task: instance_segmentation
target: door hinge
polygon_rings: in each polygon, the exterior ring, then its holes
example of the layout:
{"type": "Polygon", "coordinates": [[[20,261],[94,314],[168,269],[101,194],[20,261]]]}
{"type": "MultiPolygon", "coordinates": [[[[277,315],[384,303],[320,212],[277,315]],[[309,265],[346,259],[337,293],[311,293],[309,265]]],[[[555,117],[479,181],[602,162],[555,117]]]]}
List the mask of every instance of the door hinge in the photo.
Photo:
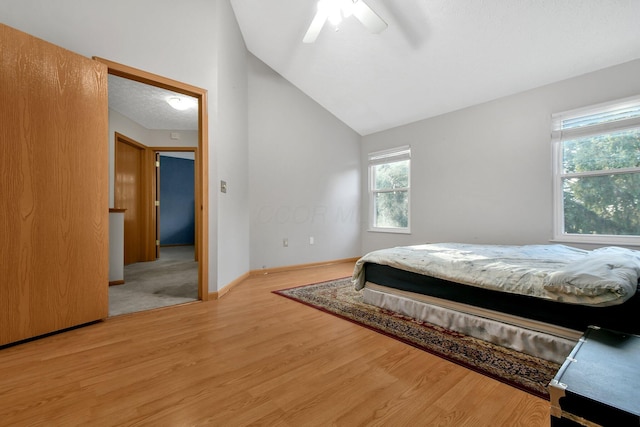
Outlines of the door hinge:
{"type": "Polygon", "coordinates": [[[156,246],[159,246],[160,245],[160,241],[158,240],[156,240],[156,246]]]}
{"type": "Polygon", "coordinates": [[[160,201],[156,200],[154,203],[155,206],[160,206],[160,201]]]}
{"type": "Polygon", "coordinates": [[[155,167],[157,168],[160,167],[160,161],[156,161],[155,163],[155,167]]]}

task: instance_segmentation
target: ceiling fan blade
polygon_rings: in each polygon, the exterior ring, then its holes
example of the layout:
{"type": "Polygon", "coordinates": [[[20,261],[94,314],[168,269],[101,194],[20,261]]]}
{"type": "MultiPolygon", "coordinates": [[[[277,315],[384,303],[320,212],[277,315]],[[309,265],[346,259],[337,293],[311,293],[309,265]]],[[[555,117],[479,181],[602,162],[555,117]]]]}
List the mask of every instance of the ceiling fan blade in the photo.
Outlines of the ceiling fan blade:
{"type": "Polygon", "coordinates": [[[303,39],[303,43],[312,43],[315,41],[323,27],[328,17],[326,11],[322,10],[318,10],[305,35],[303,39]]]}
{"type": "Polygon", "coordinates": [[[381,32],[387,28],[388,24],[367,5],[365,4],[363,0],[358,0],[353,5],[353,13],[356,18],[371,32],[376,34],[381,32]]]}

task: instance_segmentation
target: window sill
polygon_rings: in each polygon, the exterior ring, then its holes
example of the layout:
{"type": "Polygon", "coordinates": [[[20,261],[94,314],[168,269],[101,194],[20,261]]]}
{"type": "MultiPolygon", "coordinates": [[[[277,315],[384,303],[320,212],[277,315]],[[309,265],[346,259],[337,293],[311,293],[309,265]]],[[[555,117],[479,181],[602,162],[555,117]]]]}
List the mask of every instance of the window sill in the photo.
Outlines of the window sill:
{"type": "Polygon", "coordinates": [[[405,229],[385,228],[370,228],[366,231],[371,232],[383,233],[402,234],[411,234],[411,230],[409,229],[405,229]]]}
{"type": "Polygon", "coordinates": [[[567,234],[556,236],[549,242],[559,243],[592,244],[604,246],[629,246],[640,247],[640,237],[634,236],[594,235],[578,235],[567,234]]]}

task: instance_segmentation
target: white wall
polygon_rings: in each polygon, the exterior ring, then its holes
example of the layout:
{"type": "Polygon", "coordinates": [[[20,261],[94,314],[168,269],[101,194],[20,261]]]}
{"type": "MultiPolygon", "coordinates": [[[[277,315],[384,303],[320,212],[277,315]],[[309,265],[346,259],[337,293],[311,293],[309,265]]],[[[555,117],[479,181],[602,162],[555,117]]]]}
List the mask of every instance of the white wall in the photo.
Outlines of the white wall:
{"type": "Polygon", "coordinates": [[[149,138],[148,140],[149,144],[147,145],[154,147],[198,147],[198,132],[189,130],[149,130],[148,133],[149,138]],[[178,139],[172,139],[170,134],[177,134],[178,139]]]}
{"type": "MultiPolygon", "coordinates": [[[[234,106],[231,120],[223,125],[219,133],[215,125],[221,123],[217,116],[229,97],[222,89],[222,98],[218,100],[219,86],[230,83],[247,86],[242,80],[229,75],[235,70],[242,70],[242,60],[246,50],[236,42],[231,47],[221,43],[238,39],[238,30],[228,0],[108,0],[3,0],[0,4],[0,20],[6,24],[88,57],[97,56],[206,89],[209,97],[209,146],[210,154],[208,161],[210,182],[209,195],[209,261],[209,291],[217,291],[236,272],[244,269],[238,265],[232,266],[232,271],[222,271],[222,282],[218,274],[218,248],[233,247],[233,255],[248,260],[248,248],[237,250],[231,235],[247,235],[249,224],[243,220],[226,223],[229,218],[242,217],[247,213],[238,204],[225,205],[218,223],[218,166],[223,165],[230,170],[247,171],[246,159],[242,156],[222,157],[247,141],[231,136],[246,124],[241,114],[234,106]],[[232,62],[218,65],[218,52],[222,50],[220,57],[232,62]],[[218,228],[225,229],[225,236],[218,236],[218,228]],[[232,55],[234,49],[242,50],[232,55]]],[[[238,197],[246,199],[246,187],[233,185],[238,197]]]]}
{"type": "Polygon", "coordinates": [[[251,227],[251,270],[340,259],[360,256],[360,136],[251,54],[249,64],[249,152],[251,227]],[[288,239],[289,247],[283,247],[284,238],[288,239]],[[308,244],[311,236],[316,240],[314,245],[308,244]]]}
{"type": "Polygon", "coordinates": [[[211,154],[216,161],[217,176],[210,176],[210,193],[218,195],[219,205],[218,230],[219,248],[216,258],[212,255],[211,259],[217,259],[219,283],[221,288],[249,271],[249,243],[248,156],[248,104],[247,51],[229,1],[219,1],[216,25],[217,29],[218,49],[216,119],[211,126],[218,139],[226,143],[214,146],[216,151],[211,154]],[[227,182],[227,193],[220,193],[220,179],[227,182]]]}
{"type": "MultiPolygon", "coordinates": [[[[367,152],[408,144],[412,145],[411,235],[403,235],[368,232],[363,224],[362,251],[366,252],[384,247],[430,242],[454,241],[459,242],[509,244],[548,243],[552,237],[552,177],[550,131],[550,118],[552,113],[640,94],[640,60],[631,62],[455,112],[364,137],[361,158],[365,165],[367,152]]],[[[363,191],[366,195],[366,168],[363,168],[363,191]]],[[[363,213],[366,209],[367,198],[363,196],[363,213]]]]}

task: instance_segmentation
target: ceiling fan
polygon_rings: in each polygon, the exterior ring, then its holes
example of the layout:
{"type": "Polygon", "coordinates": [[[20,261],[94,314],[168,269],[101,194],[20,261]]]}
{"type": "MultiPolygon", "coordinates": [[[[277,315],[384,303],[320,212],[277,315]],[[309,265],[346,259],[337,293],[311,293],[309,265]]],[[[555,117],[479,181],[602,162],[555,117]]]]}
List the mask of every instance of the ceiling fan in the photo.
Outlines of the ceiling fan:
{"type": "Polygon", "coordinates": [[[337,26],[343,19],[353,15],[371,32],[375,34],[382,32],[389,25],[378,15],[362,0],[319,0],[316,14],[311,23],[303,39],[303,43],[312,43],[315,41],[327,20],[337,26]]]}

